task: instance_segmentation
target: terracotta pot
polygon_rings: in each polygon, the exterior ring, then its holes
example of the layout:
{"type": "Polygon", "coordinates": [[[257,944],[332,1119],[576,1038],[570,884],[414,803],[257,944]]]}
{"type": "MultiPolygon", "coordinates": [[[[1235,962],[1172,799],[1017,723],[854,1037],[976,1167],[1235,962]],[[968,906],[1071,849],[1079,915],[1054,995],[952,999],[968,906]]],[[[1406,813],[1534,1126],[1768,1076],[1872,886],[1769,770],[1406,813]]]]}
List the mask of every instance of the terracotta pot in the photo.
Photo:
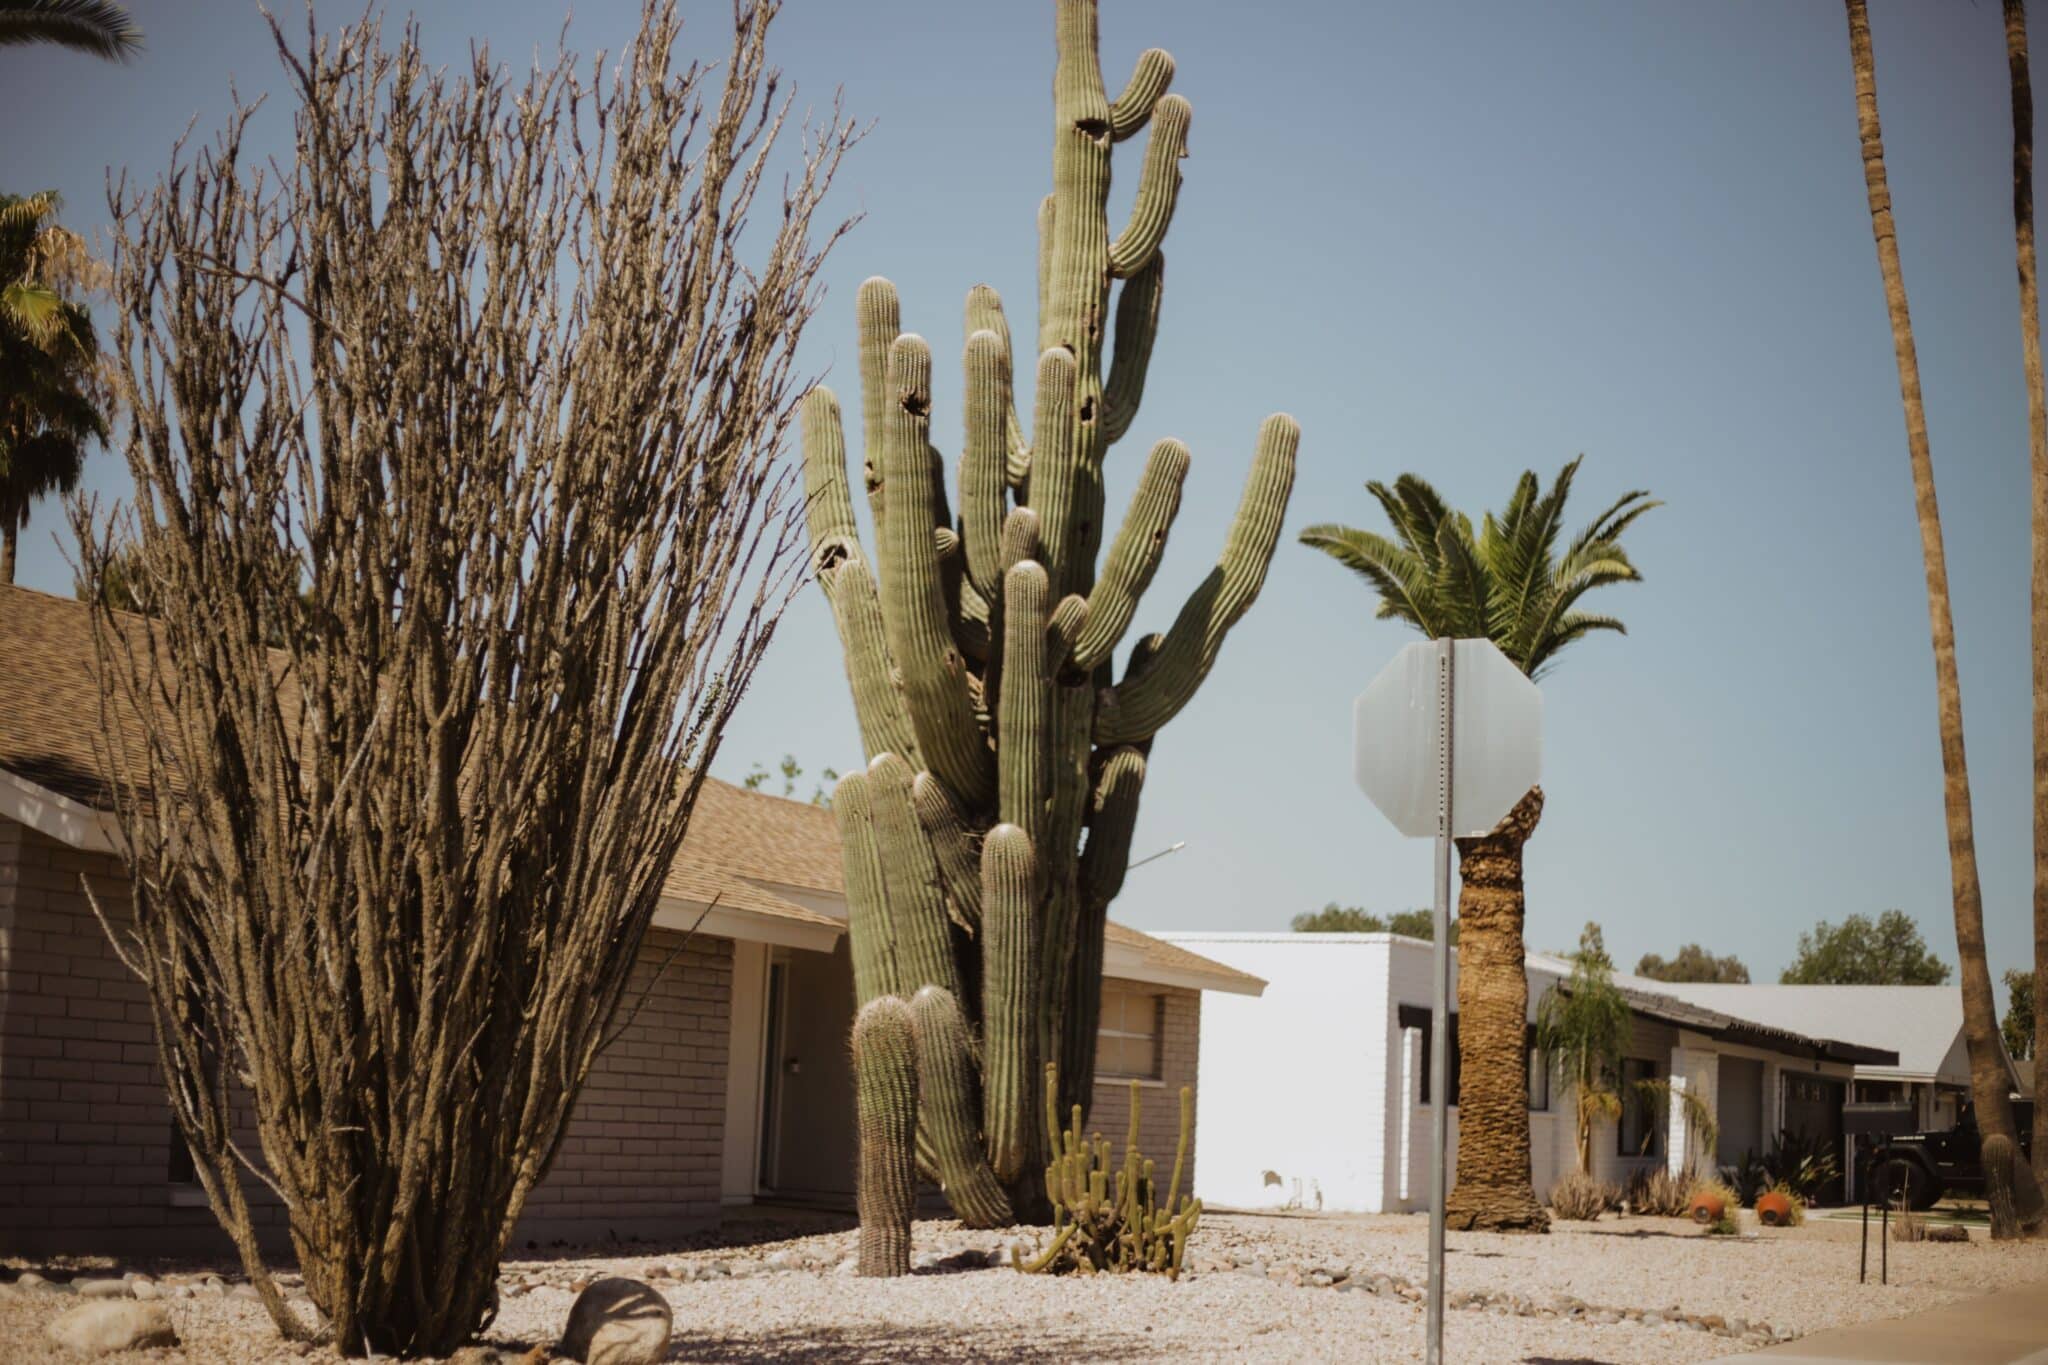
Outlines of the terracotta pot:
{"type": "Polygon", "coordinates": [[[1754,1205],[1759,1221],[1766,1226],[1779,1227],[1789,1225],[1792,1213],[1791,1201],[1780,1191],[1767,1191],[1758,1195],[1754,1205]]]}
{"type": "Polygon", "coordinates": [[[1688,1215],[1695,1223],[1706,1225],[1719,1221],[1726,1211],[1726,1199],[1719,1192],[1709,1189],[1700,1189],[1693,1194],[1688,1205],[1688,1215]]]}

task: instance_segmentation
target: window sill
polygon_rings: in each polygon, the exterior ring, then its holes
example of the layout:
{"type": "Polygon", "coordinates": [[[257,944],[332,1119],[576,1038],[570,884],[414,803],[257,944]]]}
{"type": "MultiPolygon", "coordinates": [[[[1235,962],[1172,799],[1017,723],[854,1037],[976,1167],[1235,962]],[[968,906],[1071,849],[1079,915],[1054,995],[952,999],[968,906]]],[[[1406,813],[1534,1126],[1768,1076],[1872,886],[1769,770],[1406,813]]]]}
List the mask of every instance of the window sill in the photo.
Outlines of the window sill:
{"type": "Polygon", "coordinates": [[[209,1205],[204,1189],[196,1183],[170,1184],[168,1191],[167,1203],[169,1207],[207,1209],[209,1205]]]}
{"type": "Polygon", "coordinates": [[[1166,1082],[1160,1078],[1097,1075],[1094,1079],[1097,1086],[1107,1085],[1128,1086],[1134,1082],[1142,1088],[1153,1089],[1165,1089],[1166,1082]]]}

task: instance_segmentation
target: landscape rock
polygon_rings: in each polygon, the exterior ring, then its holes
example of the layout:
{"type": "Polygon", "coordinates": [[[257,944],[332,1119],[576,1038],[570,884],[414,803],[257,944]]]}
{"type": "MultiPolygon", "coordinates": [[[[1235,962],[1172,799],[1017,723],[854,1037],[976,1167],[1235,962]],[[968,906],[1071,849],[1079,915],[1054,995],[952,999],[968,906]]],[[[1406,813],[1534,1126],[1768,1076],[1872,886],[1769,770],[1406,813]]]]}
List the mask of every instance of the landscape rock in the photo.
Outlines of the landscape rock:
{"type": "Polygon", "coordinates": [[[85,1355],[102,1355],[125,1350],[177,1346],[178,1338],[167,1310],[161,1304],[105,1300],[84,1303],[61,1314],[48,1327],[48,1336],[70,1350],[85,1355]]]}
{"type": "Polygon", "coordinates": [[[672,1308],[658,1292],[640,1281],[617,1277],[598,1280],[581,1291],[570,1313],[558,1347],[559,1353],[591,1365],[650,1365],[667,1357],[673,1322],[672,1308]]]}
{"type": "Polygon", "coordinates": [[[74,1290],[80,1297],[98,1299],[125,1298],[131,1296],[131,1288],[128,1282],[121,1279],[93,1278],[74,1281],[74,1290]]]}
{"type": "Polygon", "coordinates": [[[164,1297],[165,1289],[147,1278],[137,1278],[130,1281],[130,1291],[137,1300],[156,1300],[164,1297]]]}

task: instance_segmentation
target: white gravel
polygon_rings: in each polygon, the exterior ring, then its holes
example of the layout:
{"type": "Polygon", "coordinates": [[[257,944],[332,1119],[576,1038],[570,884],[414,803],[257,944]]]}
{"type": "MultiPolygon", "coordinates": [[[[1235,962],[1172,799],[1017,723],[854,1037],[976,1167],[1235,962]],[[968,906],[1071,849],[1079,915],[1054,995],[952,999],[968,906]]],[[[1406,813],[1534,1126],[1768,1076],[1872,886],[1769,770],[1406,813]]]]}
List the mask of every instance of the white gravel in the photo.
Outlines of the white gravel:
{"type": "MultiPolygon", "coordinates": [[[[1136,1359],[1164,1355],[1201,1360],[1320,1361],[1421,1360],[1423,1309],[1399,1285],[1422,1280],[1426,1225],[1419,1216],[1233,1215],[1208,1216],[1190,1248],[1193,1272],[1175,1284],[1154,1277],[1040,1278],[988,1266],[989,1253],[1012,1238],[936,1222],[918,1224],[916,1245],[924,1267],[906,1280],[869,1281],[837,1273],[854,1242],[851,1230],[789,1237],[789,1225],[760,1219],[726,1227],[732,1245],[561,1254],[506,1265],[503,1310],[486,1339],[514,1350],[553,1343],[581,1283],[612,1273],[653,1282],[675,1307],[674,1361],[1047,1361],[1136,1359]]],[[[1606,1218],[1595,1224],[1561,1224],[1550,1237],[1451,1235],[1446,1357],[1462,1362],[1672,1362],[1712,1360],[1753,1346],[1766,1331],[1798,1336],[1823,1327],[1903,1314],[2011,1285],[2048,1280],[2048,1244],[1894,1244],[1891,1285],[1857,1285],[1856,1227],[1824,1222],[1737,1238],[1709,1238],[1677,1220],[1606,1218]],[[1601,1320],[1624,1312],[1689,1321],[1601,1320]]],[[[140,1268],[171,1311],[184,1345],[123,1358],[260,1365],[304,1358],[277,1339],[258,1303],[181,1279],[197,1270],[77,1262],[37,1268],[54,1280],[102,1279],[140,1268]]],[[[0,1287],[0,1361],[63,1360],[44,1332],[49,1319],[80,1300],[71,1292],[0,1287]]]]}

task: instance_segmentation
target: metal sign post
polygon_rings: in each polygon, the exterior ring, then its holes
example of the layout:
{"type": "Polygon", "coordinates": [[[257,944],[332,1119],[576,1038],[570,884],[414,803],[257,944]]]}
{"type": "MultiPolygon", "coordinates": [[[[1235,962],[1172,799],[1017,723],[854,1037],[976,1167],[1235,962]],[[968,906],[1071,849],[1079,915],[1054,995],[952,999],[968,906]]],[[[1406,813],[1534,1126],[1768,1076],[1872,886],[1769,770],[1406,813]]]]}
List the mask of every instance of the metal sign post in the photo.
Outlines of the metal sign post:
{"type": "Polygon", "coordinates": [[[1453,839],[1488,833],[1540,778],[1541,696],[1532,682],[1491,641],[1445,639],[1414,643],[1403,649],[1354,702],[1354,774],[1362,790],[1404,836],[1435,839],[1434,939],[1429,1094],[1433,1095],[1426,1358],[1430,1365],[1441,1365],[1445,1286],[1445,1207],[1448,1191],[1450,919],[1453,839]]]}
{"type": "Polygon", "coordinates": [[[1444,1310],[1444,1264],[1446,1229],[1448,1112],[1449,990],[1449,915],[1452,871],[1453,749],[1455,649],[1453,639],[1437,640],[1438,799],[1433,927],[1431,1093],[1435,1100],[1432,1116],[1426,1356],[1427,1365],[1441,1365],[1444,1310]]]}

